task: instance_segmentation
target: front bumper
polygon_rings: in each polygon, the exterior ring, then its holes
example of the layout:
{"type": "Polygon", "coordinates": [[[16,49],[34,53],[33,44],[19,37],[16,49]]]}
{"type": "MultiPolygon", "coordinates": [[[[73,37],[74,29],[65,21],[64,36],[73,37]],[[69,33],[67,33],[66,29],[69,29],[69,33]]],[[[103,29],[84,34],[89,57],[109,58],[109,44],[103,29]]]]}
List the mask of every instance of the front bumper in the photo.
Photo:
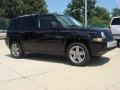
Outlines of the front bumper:
{"type": "Polygon", "coordinates": [[[120,34],[113,34],[113,38],[116,40],[120,40],[120,34]]]}
{"type": "Polygon", "coordinates": [[[116,47],[117,45],[117,41],[115,40],[113,41],[107,42],[107,49],[116,47]]]}
{"type": "Polygon", "coordinates": [[[117,41],[115,40],[111,41],[98,43],[94,43],[92,46],[91,44],[91,55],[94,56],[100,56],[113,49],[117,47],[117,41]]]}

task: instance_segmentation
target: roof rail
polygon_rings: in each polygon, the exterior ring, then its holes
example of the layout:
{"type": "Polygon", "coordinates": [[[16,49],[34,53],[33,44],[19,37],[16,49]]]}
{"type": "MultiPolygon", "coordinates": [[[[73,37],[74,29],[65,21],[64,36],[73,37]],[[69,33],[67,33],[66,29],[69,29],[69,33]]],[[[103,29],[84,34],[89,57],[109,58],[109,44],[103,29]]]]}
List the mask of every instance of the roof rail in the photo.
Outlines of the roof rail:
{"type": "Polygon", "coordinates": [[[34,14],[28,14],[16,17],[17,18],[25,17],[29,16],[42,15],[54,15],[52,14],[56,15],[60,15],[62,14],[54,13],[45,14],[41,14],[37,12],[34,14]]]}
{"type": "Polygon", "coordinates": [[[36,14],[28,14],[20,16],[19,16],[16,18],[23,17],[32,16],[37,15],[41,15],[38,13],[34,13],[36,14]]]}

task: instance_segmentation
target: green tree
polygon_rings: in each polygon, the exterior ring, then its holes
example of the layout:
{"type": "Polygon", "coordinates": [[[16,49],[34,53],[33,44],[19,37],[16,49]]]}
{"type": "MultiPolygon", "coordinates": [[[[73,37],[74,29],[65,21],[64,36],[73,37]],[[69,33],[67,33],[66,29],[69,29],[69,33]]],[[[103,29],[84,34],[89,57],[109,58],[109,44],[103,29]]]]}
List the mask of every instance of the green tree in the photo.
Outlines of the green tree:
{"type": "MultiPolygon", "coordinates": [[[[88,16],[88,22],[89,26],[102,27],[108,26],[108,24],[110,20],[110,13],[107,11],[108,10],[103,7],[96,6],[96,0],[87,0],[88,2],[88,14],[87,12],[88,16]]],[[[68,5],[66,10],[65,8],[64,14],[72,16],[84,24],[85,12],[85,0],[72,0],[68,5]]]]}
{"type": "Polygon", "coordinates": [[[5,0],[0,0],[0,7],[4,2],[5,4],[5,0]]]}
{"type": "Polygon", "coordinates": [[[115,17],[116,16],[120,16],[120,9],[118,8],[114,8],[112,12],[112,16],[115,17]]]}
{"type": "Polygon", "coordinates": [[[110,13],[107,11],[108,10],[103,7],[96,6],[94,13],[94,15],[90,18],[89,19],[89,23],[95,25],[95,27],[98,23],[98,26],[103,27],[101,26],[105,27],[109,25],[110,19],[110,13]]]}
{"type": "Polygon", "coordinates": [[[0,17],[3,16],[5,15],[3,14],[5,14],[3,5],[5,4],[5,0],[1,0],[0,3],[0,17]]]}
{"type": "MultiPolygon", "coordinates": [[[[81,22],[84,23],[85,11],[85,0],[72,0],[68,5],[66,11],[65,9],[64,14],[72,16],[81,22]]],[[[92,17],[95,9],[96,0],[88,0],[88,17],[92,17]]]]}
{"type": "Polygon", "coordinates": [[[2,4],[0,8],[1,13],[0,14],[0,15],[8,18],[12,18],[22,15],[27,14],[38,13],[43,14],[48,13],[46,2],[43,0],[5,0],[5,3],[2,4]]]}
{"type": "Polygon", "coordinates": [[[46,2],[43,0],[23,0],[24,4],[23,9],[24,7],[23,13],[29,14],[32,13],[39,13],[43,14],[48,13],[46,2]]]}
{"type": "Polygon", "coordinates": [[[108,24],[105,23],[107,22],[99,17],[95,16],[94,15],[91,19],[90,17],[89,27],[98,27],[103,28],[108,27],[108,24]]]}
{"type": "Polygon", "coordinates": [[[9,22],[9,20],[2,18],[4,19],[0,19],[0,31],[1,29],[6,30],[7,29],[9,22]]]}

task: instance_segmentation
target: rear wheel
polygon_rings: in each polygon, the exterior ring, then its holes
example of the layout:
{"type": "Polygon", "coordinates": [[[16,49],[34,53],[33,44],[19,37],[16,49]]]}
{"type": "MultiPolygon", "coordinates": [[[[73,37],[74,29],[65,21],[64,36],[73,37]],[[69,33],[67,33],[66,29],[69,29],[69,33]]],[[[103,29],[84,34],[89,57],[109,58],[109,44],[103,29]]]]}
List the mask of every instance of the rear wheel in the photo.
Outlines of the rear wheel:
{"type": "Polygon", "coordinates": [[[68,59],[72,65],[83,66],[85,66],[90,60],[90,56],[89,52],[87,48],[84,44],[80,43],[74,43],[70,45],[67,50],[67,55],[68,59]]]}
{"type": "Polygon", "coordinates": [[[24,52],[19,42],[12,42],[10,47],[11,55],[15,58],[21,58],[24,54],[24,52]]]}

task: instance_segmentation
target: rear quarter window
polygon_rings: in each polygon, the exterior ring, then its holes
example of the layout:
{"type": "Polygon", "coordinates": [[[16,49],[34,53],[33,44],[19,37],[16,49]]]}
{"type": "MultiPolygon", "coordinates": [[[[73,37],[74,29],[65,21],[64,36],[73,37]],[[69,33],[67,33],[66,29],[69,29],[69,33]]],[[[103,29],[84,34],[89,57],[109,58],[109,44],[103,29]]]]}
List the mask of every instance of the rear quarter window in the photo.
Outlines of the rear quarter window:
{"type": "Polygon", "coordinates": [[[10,21],[10,24],[8,28],[9,31],[16,31],[20,29],[20,20],[18,19],[14,19],[10,21]]]}
{"type": "Polygon", "coordinates": [[[120,18],[114,18],[112,21],[111,25],[120,25],[120,18]]]}
{"type": "Polygon", "coordinates": [[[37,26],[37,21],[38,23],[37,18],[38,17],[32,16],[30,17],[25,17],[22,22],[23,22],[22,25],[22,29],[24,29],[24,31],[34,31],[35,28],[36,30],[37,26]]]}

